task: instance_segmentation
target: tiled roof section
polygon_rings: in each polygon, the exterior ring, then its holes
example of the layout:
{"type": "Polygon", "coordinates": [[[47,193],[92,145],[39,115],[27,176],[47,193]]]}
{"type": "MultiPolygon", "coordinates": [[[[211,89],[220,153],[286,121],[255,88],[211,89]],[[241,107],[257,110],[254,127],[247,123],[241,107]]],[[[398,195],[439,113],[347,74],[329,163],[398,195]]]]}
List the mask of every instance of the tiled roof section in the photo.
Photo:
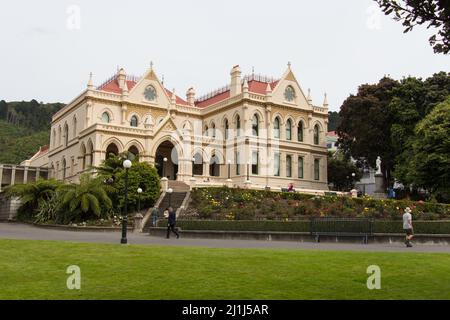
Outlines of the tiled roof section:
{"type": "Polygon", "coordinates": [[[327,131],[327,136],[332,137],[337,137],[337,132],[335,131],[329,131],[328,133],[327,131]]]}
{"type": "Polygon", "coordinates": [[[47,152],[48,154],[49,149],[49,145],[45,145],[45,146],[40,147],[38,151],[30,158],[30,160],[33,159],[37,158],[46,154],[47,152]]]}
{"type": "MultiPolygon", "coordinates": [[[[184,100],[177,95],[176,96],[176,103],[182,105],[188,105],[187,101],[184,100]]],[[[171,91],[166,88],[165,87],[166,92],[170,99],[172,96],[172,91],[171,91]]]]}
{"type": "MultiPolygon", "coordinates": [[[[272,90],[275,88],[279,81],[279,79],[277,80],[260,76],[252,75],[250,76],[246,76],[248,82],[249,88],[249,92],[260,94],[265,94],[268,82],[270,85],[272,90]]],[[[224,100],[230,97],[230,89],[226,90],[218,90],[218,93],[214,95],[214,94],[206,99],[199,98],[196,102],[196,106],[202,108],[209,106],[224,100]]]]}

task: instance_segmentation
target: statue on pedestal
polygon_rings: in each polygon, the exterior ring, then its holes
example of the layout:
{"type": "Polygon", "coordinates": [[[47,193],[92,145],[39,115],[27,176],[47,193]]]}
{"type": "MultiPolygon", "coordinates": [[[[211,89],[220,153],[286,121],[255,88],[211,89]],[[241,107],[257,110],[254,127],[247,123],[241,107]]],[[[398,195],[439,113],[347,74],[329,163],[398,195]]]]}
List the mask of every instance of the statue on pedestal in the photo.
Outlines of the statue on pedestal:
{"type": "Polygon", "coordinates": [[[380,174],[380,175],[382,174],[381,169],[381,159],[379,155],[376,160],[376,173],[374,174],[380,174]]]}

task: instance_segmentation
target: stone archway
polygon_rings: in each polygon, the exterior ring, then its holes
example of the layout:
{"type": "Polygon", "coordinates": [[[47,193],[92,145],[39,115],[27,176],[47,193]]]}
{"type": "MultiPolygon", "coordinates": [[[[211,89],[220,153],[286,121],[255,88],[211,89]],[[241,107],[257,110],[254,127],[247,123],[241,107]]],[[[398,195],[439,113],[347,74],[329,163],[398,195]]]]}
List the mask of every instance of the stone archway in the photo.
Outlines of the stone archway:
{"type": "Polygon", "coordinates": [[[155,155],[155,166],[157,169],[160,177],[166,177],[170,180],[177,180],[177,176],[179,167],[179,158],[177,150],[173,143],[167,140],[159,144],[156,150],[155,155]],[[163,161],[166,157],[167,161],[163,161]]]}

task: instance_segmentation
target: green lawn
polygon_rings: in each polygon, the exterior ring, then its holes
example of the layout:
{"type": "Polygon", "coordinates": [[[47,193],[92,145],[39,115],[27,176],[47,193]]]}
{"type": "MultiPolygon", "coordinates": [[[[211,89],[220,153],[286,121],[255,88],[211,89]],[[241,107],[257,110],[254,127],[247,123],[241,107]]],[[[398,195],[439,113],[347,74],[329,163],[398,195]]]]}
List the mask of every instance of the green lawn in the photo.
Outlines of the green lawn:
{"type": "Polygon", "coordinates": [[[191,247],[172,247],[132,245],[120,245],[42,241],[0,240],[0,299],[450,299],[450,254],[390,253],[282,250],[268,249],[222,249],[191,247]],[[366,270],[368,265],[378,265],[382,271],[381,290],[368,290],[366,286],[367,277],[366,270]],[[81,269],[81,290],[68,290],[66,286],[66,268],[70,265],[78,265],[81,269]]]}

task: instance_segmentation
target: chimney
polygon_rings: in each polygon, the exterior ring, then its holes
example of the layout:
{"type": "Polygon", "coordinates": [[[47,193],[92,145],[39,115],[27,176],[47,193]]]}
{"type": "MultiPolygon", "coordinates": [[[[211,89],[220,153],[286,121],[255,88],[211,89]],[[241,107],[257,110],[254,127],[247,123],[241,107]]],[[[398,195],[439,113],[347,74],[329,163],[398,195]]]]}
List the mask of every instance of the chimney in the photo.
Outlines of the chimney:
{"type": "Polygon", "coordinates": [[[230,95],[231,97],[237,95],[241,93],[241,73],[239,65],[237,65],[233,67],[230,73],[231,77],[230,91],[230,95]]]}
{"type": "Polygon", "coordinates": [[[190,87],[186,93],[187,101],[190,106],[194,106],[195,104],[195,89],[194,91],[193,87],[190,87]]]}
{"type": "Polygon", "coordinates": [[[118,73],[117,79],[119,86],[122,90],[127,90],[126,85],[126,74],[123,68],[121,68],[118,73]]]}

